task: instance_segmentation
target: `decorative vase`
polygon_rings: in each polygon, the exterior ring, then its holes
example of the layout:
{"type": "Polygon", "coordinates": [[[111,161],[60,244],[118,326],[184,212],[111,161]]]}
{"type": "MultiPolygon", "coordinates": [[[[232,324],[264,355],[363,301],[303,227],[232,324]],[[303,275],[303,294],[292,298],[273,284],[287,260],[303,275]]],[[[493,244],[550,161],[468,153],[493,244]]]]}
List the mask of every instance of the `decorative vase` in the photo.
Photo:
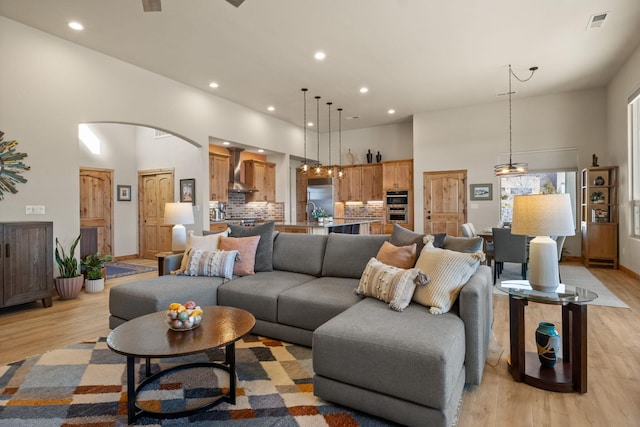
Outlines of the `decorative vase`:
{"type": "Polygon", "coordinates": [[[599,186],[600,186],[604,185],[605,181],[603,177],[602,176],[598,176],[594,181],[594,185],[599,186]]]}
{"type": "Polygon", "coordinates": [[[366,155],[367,161],[368,164],[372,163],[373,158],[373,154],[372,154],[370,149],[369,149],[366,155]]]}
{"type": "Polygon", "coordinates": [[[95,293],[102,292],[104,289],[104,285],[105,279],[103,278],[99,278],[101,279],[86,279],[85,282],[85,289],[87,293],[95,293]]]}
{"type": "Polygon", "coordinates": [[[354,156],[350,149],[348,149],[348,153],[346,155],[346,163],[349,165],[353,165],[355,161],[354,156]]]}
{"type": "Polygon", "coordinates": [[[80,275],[75,277],[69,278],[65,278],[59,277],[55,279],[55,287],[60,299],[65,300],[75,299],[81,291],[84,281],[84,276],[80,275]]]}
{"type": "Polygon", "coordinates": [[[540,362],[543,367],[554,367],[557,361],[557,354],[560,348],[560,337],[553,323],[545,322],[540,322],[538,327],[535,333],[538,355],[540,362]]]}
{"type": "Polygon", "coordinates": [[[382,154],[381,156],[380,151],[378,151],[376,156],[376,160],[379,164],[380,163],[382,159],[382,154]]]}

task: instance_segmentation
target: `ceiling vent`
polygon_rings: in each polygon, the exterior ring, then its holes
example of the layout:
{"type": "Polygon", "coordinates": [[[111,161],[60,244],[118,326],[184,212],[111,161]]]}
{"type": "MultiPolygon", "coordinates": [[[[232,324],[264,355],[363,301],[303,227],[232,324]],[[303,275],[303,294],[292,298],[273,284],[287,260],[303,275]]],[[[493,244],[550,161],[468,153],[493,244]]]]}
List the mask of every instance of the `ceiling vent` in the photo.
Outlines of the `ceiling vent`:
{"type": "Polygon", "coordinates": [[[589,22],[587,26],[587,29],[599,28],[603,26],[608,15],[609,14],[605,12],[600,14],[592,15],[589,20],[589,22]]]}

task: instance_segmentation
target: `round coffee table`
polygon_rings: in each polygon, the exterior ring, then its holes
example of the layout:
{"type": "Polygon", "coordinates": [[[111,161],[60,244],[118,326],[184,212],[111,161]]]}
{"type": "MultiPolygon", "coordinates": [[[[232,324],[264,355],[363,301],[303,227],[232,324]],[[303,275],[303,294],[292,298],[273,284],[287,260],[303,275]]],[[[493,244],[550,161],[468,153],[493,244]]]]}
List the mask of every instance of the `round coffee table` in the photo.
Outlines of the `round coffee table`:
{"type": "Polygon", "coordinates": [[[128,418],[130,424],[143,415],[155,418],[175,418],[187,416],[206,410],[222,402],[235,404],[236,394],[235,342],[251,331],[255,324],[255,317],[248,312],[238,308],[218,306],[207,306],[203,308],[202,322],[197,328],[187,331],[172,331],[165,322],[167,316],[165,311],[150,314],[133,319],[115,328],[107,337],[107,345],[112,351],[127,356],[127,366],[128,418]],[[143,408],[136,403],[137,394],[150,382],[160,377],[179,370],[203,367],[221,369],[229,373],[229,392],[201,406],[183,411],[165,412],[158,412],[143,408]],[[150,358],[168,358],[195,354],[219,347],[225,347],[225,363],[207,362],[188,363],[170,368],[151,375],[150,358]],[[136,388],[135,363],[135,358],[146,358],[146,376],[136,388]]]}

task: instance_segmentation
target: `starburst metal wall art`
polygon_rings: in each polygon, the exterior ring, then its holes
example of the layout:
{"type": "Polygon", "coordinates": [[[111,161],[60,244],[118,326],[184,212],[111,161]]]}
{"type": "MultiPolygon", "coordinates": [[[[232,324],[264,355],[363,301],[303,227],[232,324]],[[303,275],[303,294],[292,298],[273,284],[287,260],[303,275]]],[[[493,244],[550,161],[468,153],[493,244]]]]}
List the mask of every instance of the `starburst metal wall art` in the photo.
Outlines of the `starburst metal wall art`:
{"type": "Polygon", "coordinates": [[[18,192],[16,185],[18,183],[25,183],[28,181],[21,174],[22,171],[29,170],[30,166],[25,165],[22,161],[28,154],[16,152],[17,141],[3,141],[4,132],[0,131],[0,200],[4,200],[4,193],[9,192],[14,194],[18,192]]]}

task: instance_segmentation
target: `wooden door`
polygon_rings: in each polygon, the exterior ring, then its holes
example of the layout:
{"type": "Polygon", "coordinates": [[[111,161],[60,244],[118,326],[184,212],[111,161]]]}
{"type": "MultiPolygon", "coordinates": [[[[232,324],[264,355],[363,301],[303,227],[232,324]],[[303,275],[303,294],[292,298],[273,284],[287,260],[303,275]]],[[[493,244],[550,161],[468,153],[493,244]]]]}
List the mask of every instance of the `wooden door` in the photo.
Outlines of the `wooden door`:
{"type": "Polygon", "coordinates": [[[425,234],[446,232],[448,235],[457,236],[461,235],[461,225],[467,221],[466,196],[466,170],[458,170],[456,171],[424,172],[423,178],[424,182],[424,207],[423,211],[424,229],[425,234]]]}
{"type": "Polygon", "coordinates": [[[166,202],[174,202],[174,171],[170,170],[138,171],[139,195],[138,199],[139,211],[139,252],[142,258],[154,259],[157,252],[171,251],[172,225],[164,225],[164,207],[166,202]]]}
{"type": "Polygon", "coordinates": [[[209,157],[210,161],[209,165],[210,171],[210,186],[211,200],[226,203],[228,199],[229,171],[229,156],[227,155],[216,153],[210,153],[209,157]]]}
{"type": "Polygon", "coordinates": [[[113,255],[113,195],[113,186],[112,182],[113,170],[106,169],[80,168],[80,225],[82,237],[80,245],[80,257],[84,258],[88,254],[99,252],[104,255],[113,255]]]}

